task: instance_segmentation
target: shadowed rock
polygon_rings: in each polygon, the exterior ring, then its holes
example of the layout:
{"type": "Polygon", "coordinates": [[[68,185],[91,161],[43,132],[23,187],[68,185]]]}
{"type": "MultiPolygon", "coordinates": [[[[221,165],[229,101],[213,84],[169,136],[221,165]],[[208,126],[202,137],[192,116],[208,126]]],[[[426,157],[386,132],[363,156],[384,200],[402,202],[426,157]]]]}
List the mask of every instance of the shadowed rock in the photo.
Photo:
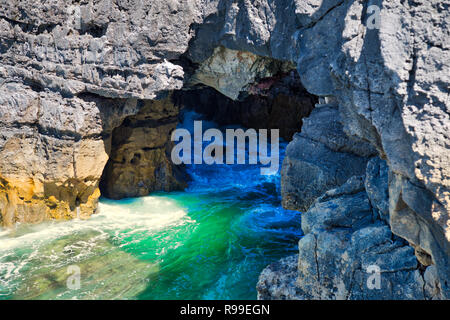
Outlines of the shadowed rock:
{"type": "Polygon", "coordinates": [[[308,118],[304,118],[302,132],[295,135],[292,142],[287,146],[286,153],[282,168],[282,203],[284,208],[295,210],[306,211],[316,198],[326,191],[342,184],[349,178],[356,174],[364,174],[368,157],[367,156],[374,153],[373,148],[368,144],[349,137],[343,131],[337,106],[329,105],[315,107],[308,118]]]}

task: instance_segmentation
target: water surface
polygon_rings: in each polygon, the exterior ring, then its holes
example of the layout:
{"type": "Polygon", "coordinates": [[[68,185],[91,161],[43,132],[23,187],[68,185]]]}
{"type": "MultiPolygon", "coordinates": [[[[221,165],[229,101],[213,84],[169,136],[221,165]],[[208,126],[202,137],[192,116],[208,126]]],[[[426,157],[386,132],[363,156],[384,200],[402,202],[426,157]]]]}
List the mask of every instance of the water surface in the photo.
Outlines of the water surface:
{"type": "MultiPolygon", "coordinates": [[[[99,212],[86,221],[76,220],[61,222],[47,222],[36,226],[19,225],[13,230],[0,229],[0,299],[255,299],[257,279],[263,268],[282,257],[295,253],[300,235],[300,213],[282,209],[280,203],[280,175],[263,176],[258,165],[189,165],[187,169],[192,178],[188,188],[184,192],[158,193],[146,197],[116,201],[100,199],[99,212]],[[80,267],[80,289],[67,289],[68,266],[80,267]]],[[[186,117],[184,126],[188,128],[193,115],[186,117]]],[[[286,143],[280,145],[283,154],[286,143]]]]}

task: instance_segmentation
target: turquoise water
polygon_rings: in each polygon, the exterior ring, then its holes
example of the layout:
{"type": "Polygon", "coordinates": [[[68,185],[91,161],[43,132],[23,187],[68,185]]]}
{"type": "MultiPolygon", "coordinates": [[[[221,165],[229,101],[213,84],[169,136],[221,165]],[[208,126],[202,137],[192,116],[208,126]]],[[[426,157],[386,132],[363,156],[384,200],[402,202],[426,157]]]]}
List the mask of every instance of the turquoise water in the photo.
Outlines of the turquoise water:
{"type": "MultiPolygon", "coordinates": [[[[295,253],[300,234],[300,213],[282,209],[280,203],[280,174],[268,176],[260,175],[259,165],[189,165],[187,169],[192,179],[187,190],[182,192],[160,193],[141,198],[116,201],[101,199],[98,213],[85,221],[49,222],[35,226],[20,225],[13,230],[0,230],[0,299],[255,299],[257,279],[263,268],[282,257],[295,253]],[[80,287],[68,289],[68,266],[77,266],[80,271],[80,287]]],[[[281,156],[287,143],[282,143],[281,156]]],[[[190,121],[193,117],[186,117],[185,124],[190,121]]]]}

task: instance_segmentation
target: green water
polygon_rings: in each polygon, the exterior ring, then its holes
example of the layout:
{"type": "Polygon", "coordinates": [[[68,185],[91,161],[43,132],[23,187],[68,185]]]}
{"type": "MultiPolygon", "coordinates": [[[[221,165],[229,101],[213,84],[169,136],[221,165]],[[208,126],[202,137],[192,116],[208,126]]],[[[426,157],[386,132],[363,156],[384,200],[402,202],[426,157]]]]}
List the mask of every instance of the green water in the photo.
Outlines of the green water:
{"type": "Polygon", "coordinates": [[[192,165],[187,168],[193,179],[186,191],[154,194],[148,197],[116,201],[101,199],[99,213],[85,221],[49,222],[35,226],[19,225],[13,230],[0,229],[0,299],[255,299],[258,276],[264,267],[282,257],[295,253],[297,243],[301,235],[299,213],[282,209],[280,205],[280,175],[260,176],[259,166],[241,165],[225,166],[192,165]],[[69,266],[77,266],[80,271],[80,287],[68,289],[69,266]]]}

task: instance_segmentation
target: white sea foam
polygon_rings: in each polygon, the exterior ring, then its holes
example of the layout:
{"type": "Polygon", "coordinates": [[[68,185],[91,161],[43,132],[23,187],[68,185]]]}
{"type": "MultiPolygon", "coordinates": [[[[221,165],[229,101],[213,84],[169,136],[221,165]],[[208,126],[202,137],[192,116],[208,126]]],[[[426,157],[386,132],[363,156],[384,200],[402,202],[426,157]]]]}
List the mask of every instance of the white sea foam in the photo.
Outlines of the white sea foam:
{"type": "MultiPolygon", "coordinates": [[[[192,222],[187,215],[187,211],[181,207],[173,200],[161,197],[152,196],[148,196],[137,199],[129,199],[122,201],[104,201],[99,203],[99,212],[87,220],[81,220],[77,219],[63,222],[48,222],[33,226],[18,225],[14,229],[8,230],[4,229],[0,231],[0,261],[5,252],[19,248],[36,248],[43,244],[61,237],[75,234],[79,232],[88,231],[96,231],[97,237],[107,236],[107,232],[121,232],[125,231],[129,234],[141,232],[153,232],[171,226],[192,222]]],[[[95,238],[86,240],[85,247],[94,246],[95,238]]],[[[76,245],[82,245],[79,240],[76,245]]]]}

